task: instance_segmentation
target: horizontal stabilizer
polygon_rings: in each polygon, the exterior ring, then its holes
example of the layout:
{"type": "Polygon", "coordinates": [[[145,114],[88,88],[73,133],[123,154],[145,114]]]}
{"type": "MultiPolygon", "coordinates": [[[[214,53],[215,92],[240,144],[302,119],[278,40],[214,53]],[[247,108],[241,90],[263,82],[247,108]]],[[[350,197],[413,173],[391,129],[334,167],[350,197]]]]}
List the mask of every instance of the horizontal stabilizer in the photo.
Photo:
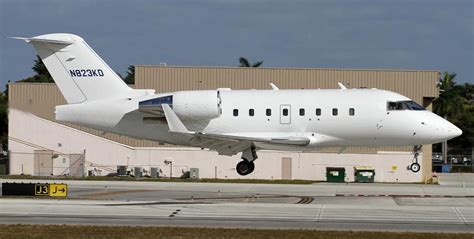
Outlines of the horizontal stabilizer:
{"type": "Polygon", "coordinates": [[[15,37],[10,37],[13,39],[17,39],[22,40],[28,43],[35,42],[41,42],[54,44],[69,45],[73,44],[74,43],[73,41],[57,40],[51,39],[33,38],[15,37]]]}

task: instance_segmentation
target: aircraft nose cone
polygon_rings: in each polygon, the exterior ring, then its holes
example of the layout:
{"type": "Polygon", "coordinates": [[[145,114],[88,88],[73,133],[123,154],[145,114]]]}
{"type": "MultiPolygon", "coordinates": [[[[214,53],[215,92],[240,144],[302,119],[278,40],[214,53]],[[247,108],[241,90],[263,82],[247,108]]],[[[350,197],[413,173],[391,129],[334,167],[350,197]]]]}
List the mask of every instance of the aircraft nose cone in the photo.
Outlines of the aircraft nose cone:
{"type": "Polygon", "coordinates": [[[427,127],[423,127],[430,132],[425,132],[432,141],[437,143],[440,142],[452,139],[459,136],[463,133],[461,129],[444,118],[432,113],[430,118],[426,116],[427,120],[420,123],[427,127]]]}
{"type": "Polygon", "coordinates": [[[447,130],[447,137],[452,138],[454,138],[463,134],[462,130],[455,126],[453,127],[449,127],[447,130]]]}

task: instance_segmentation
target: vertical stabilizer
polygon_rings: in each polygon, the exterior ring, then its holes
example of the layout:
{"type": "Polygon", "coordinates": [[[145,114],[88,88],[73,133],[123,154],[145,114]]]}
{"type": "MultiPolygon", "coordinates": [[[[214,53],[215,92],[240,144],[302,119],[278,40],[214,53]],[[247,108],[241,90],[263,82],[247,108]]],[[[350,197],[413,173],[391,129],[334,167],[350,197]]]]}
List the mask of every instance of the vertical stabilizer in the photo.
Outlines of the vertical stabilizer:
{"type": "Polygon", "coordinates": [[[81,37],[71,34],[57,33],[28,38],[19,38],[33,45],[56,83],[67,102],[70,104],[103,99],[127,97],[132,93],[133,89],[129,88],[123,81],[92,49],[81,37]]]}

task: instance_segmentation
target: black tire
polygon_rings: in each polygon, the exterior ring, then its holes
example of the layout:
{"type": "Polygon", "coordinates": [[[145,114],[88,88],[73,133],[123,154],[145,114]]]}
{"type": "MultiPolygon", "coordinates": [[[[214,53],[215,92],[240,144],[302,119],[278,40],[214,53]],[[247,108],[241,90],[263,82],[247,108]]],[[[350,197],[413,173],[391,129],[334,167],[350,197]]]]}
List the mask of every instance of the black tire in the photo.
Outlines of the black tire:
{"type": "Polygon", "coordinates": [[[244,176],[249,174],[252,173],[255,167],[254,163],[252,162],[246,161],[248,160],[244,160],[240,162],[239,162],[236,167],[236,170],[239,175],[244,176]]]}
{"type": "Polygon", "coordinates": [[[250,169],[248,173],[249,174],[250,174],[254,171],[255,167],[255,165],[253,161],[251,162],[249,162],[250,168],[250,169]]]}
{"type": "Polygon", "coordinates": [[[244,160],[240,162],[236,165],[236,170],[239,175],[243,176],[247,175],[250,170],[250,166],[248,162],[245,160],[244,160]]]}
{"type": "Polygon", "coordinates": [[[410,166],[410,170],[415,173],[419,172],[421,168],[420,164],[416,163],[412,163],[410,166]]]}

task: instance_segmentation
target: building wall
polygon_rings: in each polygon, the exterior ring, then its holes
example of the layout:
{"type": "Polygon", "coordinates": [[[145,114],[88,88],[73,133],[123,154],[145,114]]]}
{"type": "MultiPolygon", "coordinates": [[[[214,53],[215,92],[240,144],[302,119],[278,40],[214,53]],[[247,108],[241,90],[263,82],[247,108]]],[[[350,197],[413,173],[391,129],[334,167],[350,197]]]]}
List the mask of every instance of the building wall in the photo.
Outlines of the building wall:
{"type": "Polygon", "coordinates": [[[274,83],[281,89],[314,89],[318,88],[325,89],[338,88],[337,82],[341,82],[350,88],[358,88],[362,87],[384,89],[400,93],[422,104],[424,97],[438,97],[437,83],[439,79],[439,71],[401,70],[367,70],[303,68],[256,68],[234,67],[187,67],[153,66],[137,65],[135,71],[135,86],[139,89],[154,89],[159,92],[167,92],[179,90],[198,90],[223,88],[242,89],[270,89],[269,83],[274,83]]]}
{"type": "Polygon", "coordinates": [[[422,173],[413,173],[405,168],[411,163],[412,155],[406,152],[353,153],[345,154],[323,153],[303,153],[272,151],[260,151],[256,166],[255,172],[250,175],[243,177],[236,173],[234,165],[241,160],[238,155],[231,157],[219,156],[216,152],[194,148],[171,148],[167,147],[157,148],[132,147],[98,137],[94,135],[41,118],[35,115],[12,109],[9,114],[11,121],[9,142],[11,153],[10,174],[34,174],[36,168],[34,153],[40,151],[52,150],[49,155],[60,155],[52,159],[53,165],[51,171],[55,175],[61,175],[69,173],[65,165],[69,160],[68,155],[86,152],[84,173],[93,170],[101,175],[116,172],[117,165],[127,165],[130,169],[134,167],[141,167],[149,172],[151,167],[159,167],[162,177],[169,177],[172,172],[173,177],[178,177],[191,168],[199,168],[200,178],[226,178],[230,179],[243,178],[266,179],[281,179],[284,169],[282,165],[282,158],[291,158],[291,179],[300,179],[326,181],[326,167],[344,167],[346,171],[346,181],[354,181],[354,166],[369,166],[375,168],[375,181],[380,182],[420,182],[423,178],[422,173]],[[169,160],[173,162],[173,167],[164,164],[164,160],[169,160]]]}

